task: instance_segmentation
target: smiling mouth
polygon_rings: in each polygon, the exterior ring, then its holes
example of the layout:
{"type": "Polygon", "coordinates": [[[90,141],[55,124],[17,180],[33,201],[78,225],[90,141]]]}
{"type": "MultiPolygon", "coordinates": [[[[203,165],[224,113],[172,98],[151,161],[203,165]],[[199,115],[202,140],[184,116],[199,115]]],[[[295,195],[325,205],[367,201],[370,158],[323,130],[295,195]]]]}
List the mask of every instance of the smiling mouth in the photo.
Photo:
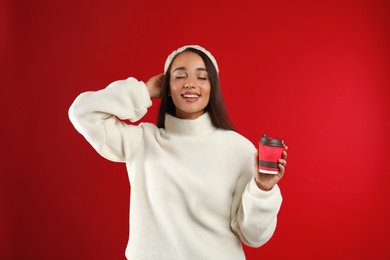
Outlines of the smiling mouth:
{"type": "Polygon", "coordinates": [[[196,102],[201,96],[202,95],[190,93],[185,93],[181,95],[183,99],[187,102],[196,102]]]}
{"type": "Polygon", "coordinates": [[[193,94],[182,94],[182,97],[187,98],[199,98],[200,96],[201,95],[193,94]]]}

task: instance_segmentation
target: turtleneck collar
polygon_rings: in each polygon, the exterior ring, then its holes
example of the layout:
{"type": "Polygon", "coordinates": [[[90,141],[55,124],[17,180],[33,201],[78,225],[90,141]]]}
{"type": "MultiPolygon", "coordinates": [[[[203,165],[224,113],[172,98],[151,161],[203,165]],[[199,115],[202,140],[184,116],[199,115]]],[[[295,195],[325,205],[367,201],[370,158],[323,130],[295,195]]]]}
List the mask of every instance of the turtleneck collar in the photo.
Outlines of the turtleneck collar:
{"type": "Polygon", "coordinates": [[[169,114],[166,114],[165,119],[165,132],[168,134],[178,135],[185,136],[202,136],[207,135],[217,129],[212,123],[209,115],[207,112],[195,119],[180,119],[169,114]]]}

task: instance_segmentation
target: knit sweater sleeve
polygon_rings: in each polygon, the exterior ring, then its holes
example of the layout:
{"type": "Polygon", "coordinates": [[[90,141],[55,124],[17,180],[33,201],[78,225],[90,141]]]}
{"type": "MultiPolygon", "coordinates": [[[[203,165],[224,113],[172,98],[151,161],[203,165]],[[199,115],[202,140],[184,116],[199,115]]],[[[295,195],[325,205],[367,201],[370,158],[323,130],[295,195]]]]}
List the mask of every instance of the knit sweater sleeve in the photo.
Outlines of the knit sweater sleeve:
{"type": "Polygon", "coordinates": [[[110,160],[118,162],[125,162],[136,150],[142,142],[142,127],[127,124],[120,120],[129,120],[134,123],[145,115],[148,109],[152,104],[148,91],[144,83],[133,78],[127,79],[113,82],[104,89],[97,91],[92,91],[81,93],[74,101],[70,107],[68,112],[70,120],[78,132],[83,135],[99,154],[110,160]]]}
{"type": "Polygon", "coordinates": [[[252,247],[259,247],[266,243],[272,236],[276,227],[277,217],[282,201],[281,193],[278,185],[275,185],[271,191],[264,191],[258,188],[253,176],[253,157],[247,163],[246,169],[248,174],[243,174],[238,181],[236,190],[233,198],[232,217],[231,226],[233,231],[239,236],[241,241],[245,244],[252,247]]]}

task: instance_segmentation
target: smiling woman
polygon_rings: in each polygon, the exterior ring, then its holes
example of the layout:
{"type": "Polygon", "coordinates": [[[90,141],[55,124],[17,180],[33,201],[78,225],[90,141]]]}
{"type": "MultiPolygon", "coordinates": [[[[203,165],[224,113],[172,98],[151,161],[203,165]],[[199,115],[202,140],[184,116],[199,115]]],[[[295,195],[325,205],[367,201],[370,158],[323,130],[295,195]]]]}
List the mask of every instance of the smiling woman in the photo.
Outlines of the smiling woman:
{"type": "MultiPolygon", "coordinates": [[[[170,93],[172,86],[176,85],[172,78],[178,76],[182,77],[188,75],[188,71],[185,71],[183,66],[177,64],[184,62],[190,63],[197,61],[199,67],[194,66],[193,70],[196,69],[196,73],[194,71],[195,80],[198,80],[199,84],[204,86],[203,77],[210,86],[208,103],[204,109],[210,115],[213,125],[219,128],[230,130],[235,130],[230,120],[223,98],[220,87],[219,79],[218,75],[219,69],[218,65],[214,57],[205,48],[195,45],[191,45],[182,47],[172,53],[165,62],[164,71],[165,76],[162,83],[161,93],[158,91],[153,91],[150,86],[147,85],[150,93],[157,93],[158,97],[161,97],[161,103],[158,115],[158,127],[164,128],[166,113],[176,116],[177,108],[174,102],[174,97],[170,97],[171,93],[170,93]],[[182,72],[185,74],[172,74],[178,72],[176,73],[182,72]],[[187,58],[181,57],[188,54],[187,58]],[[193,57],[195,61],[191,61],[193,57]],[[171,69],[175,66],[174,70],[171,69]]],[[[192,83],[187,80],[182,83],[182,86],[190,88],[185,84],[192,83]]],[[[195,86],[192,86],[191,91],[195,86]]]]}
{"type": "Polygon", "coordinates": [[[79,95],[69,109],[69,117],[75,127],[103,157],[113,161],[126,163],[131,187],[130,236],[126,252],[127,259],[189,259],[209,259],[244,260],[245,256],[241,243],[254,247],[259,247],[267,242],[272,236],[276,227],[277,216],[282,202],[282,197],[277,183],[284,175],[287,153],[285,149],[278,165],[279,174],[269,175],[259,172],[256,149],[250,141],[232,129],[219,86],[218,67],[216,61],[210,53],[200,46],[193,45],[181,48],[168,57],[163,74],[156,75],[144,83],[133,78],[113,82],[107,88],[94,92],[86,92],[79,95]],[[133,122],[140,120],[152,104],[151,98],[162,98],[159,113],[159,126],[146,122],[138,125],[127,124],[119,119],[128,119],[133,122]]]}
{"type": "Polygon", "coordinates": [[[171,96],[176,108],[175,112],[175,116],[182,119],[196,119],[205,112],[205,109],[209,102],[210,96],[210,80],[209,82],[208,74],[203,61],[199,55],[195,53],[187,51],[178,55],[176,59],[172,62],[169,95],[171,96]]]}

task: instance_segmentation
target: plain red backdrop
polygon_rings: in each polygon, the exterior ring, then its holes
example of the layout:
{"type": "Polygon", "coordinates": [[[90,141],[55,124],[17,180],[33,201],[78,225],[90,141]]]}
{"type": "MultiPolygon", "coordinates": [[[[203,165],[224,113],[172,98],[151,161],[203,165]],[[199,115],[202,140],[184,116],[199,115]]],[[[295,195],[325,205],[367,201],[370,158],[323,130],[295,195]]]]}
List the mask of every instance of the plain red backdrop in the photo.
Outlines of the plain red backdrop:
{"type": "MultiPolygon", "coordinates": [[[[388,158],[390,105],[389,76],[389,2],[384,0],[346,1],[191,1],[74,1],[5,1],[1,2],[0,20],[1,96],[2,168],[0,178],[0,258],[13,260],[26,259],[97,259],[123,259],[128,236],[129,185],[124,165],[107,161],[97,154],[69,122],[67,112],[71,103],[80,92],[103,88],[112,81],[132,76],[144,81],[162,71],[166,56],[173,50],[185,44],[200,44],[211,51],[219,62],[222,88],[235,127],[256,145],[262,133],[285,140],[289,148],[289,160],[286,175],[280,183],[284,199],[274,237],[260,249],[244,248],[248,259],[389,259],[390,199],[388,158]]],[[[157,100],[143,121],[156,121],[157,100]]]]}

